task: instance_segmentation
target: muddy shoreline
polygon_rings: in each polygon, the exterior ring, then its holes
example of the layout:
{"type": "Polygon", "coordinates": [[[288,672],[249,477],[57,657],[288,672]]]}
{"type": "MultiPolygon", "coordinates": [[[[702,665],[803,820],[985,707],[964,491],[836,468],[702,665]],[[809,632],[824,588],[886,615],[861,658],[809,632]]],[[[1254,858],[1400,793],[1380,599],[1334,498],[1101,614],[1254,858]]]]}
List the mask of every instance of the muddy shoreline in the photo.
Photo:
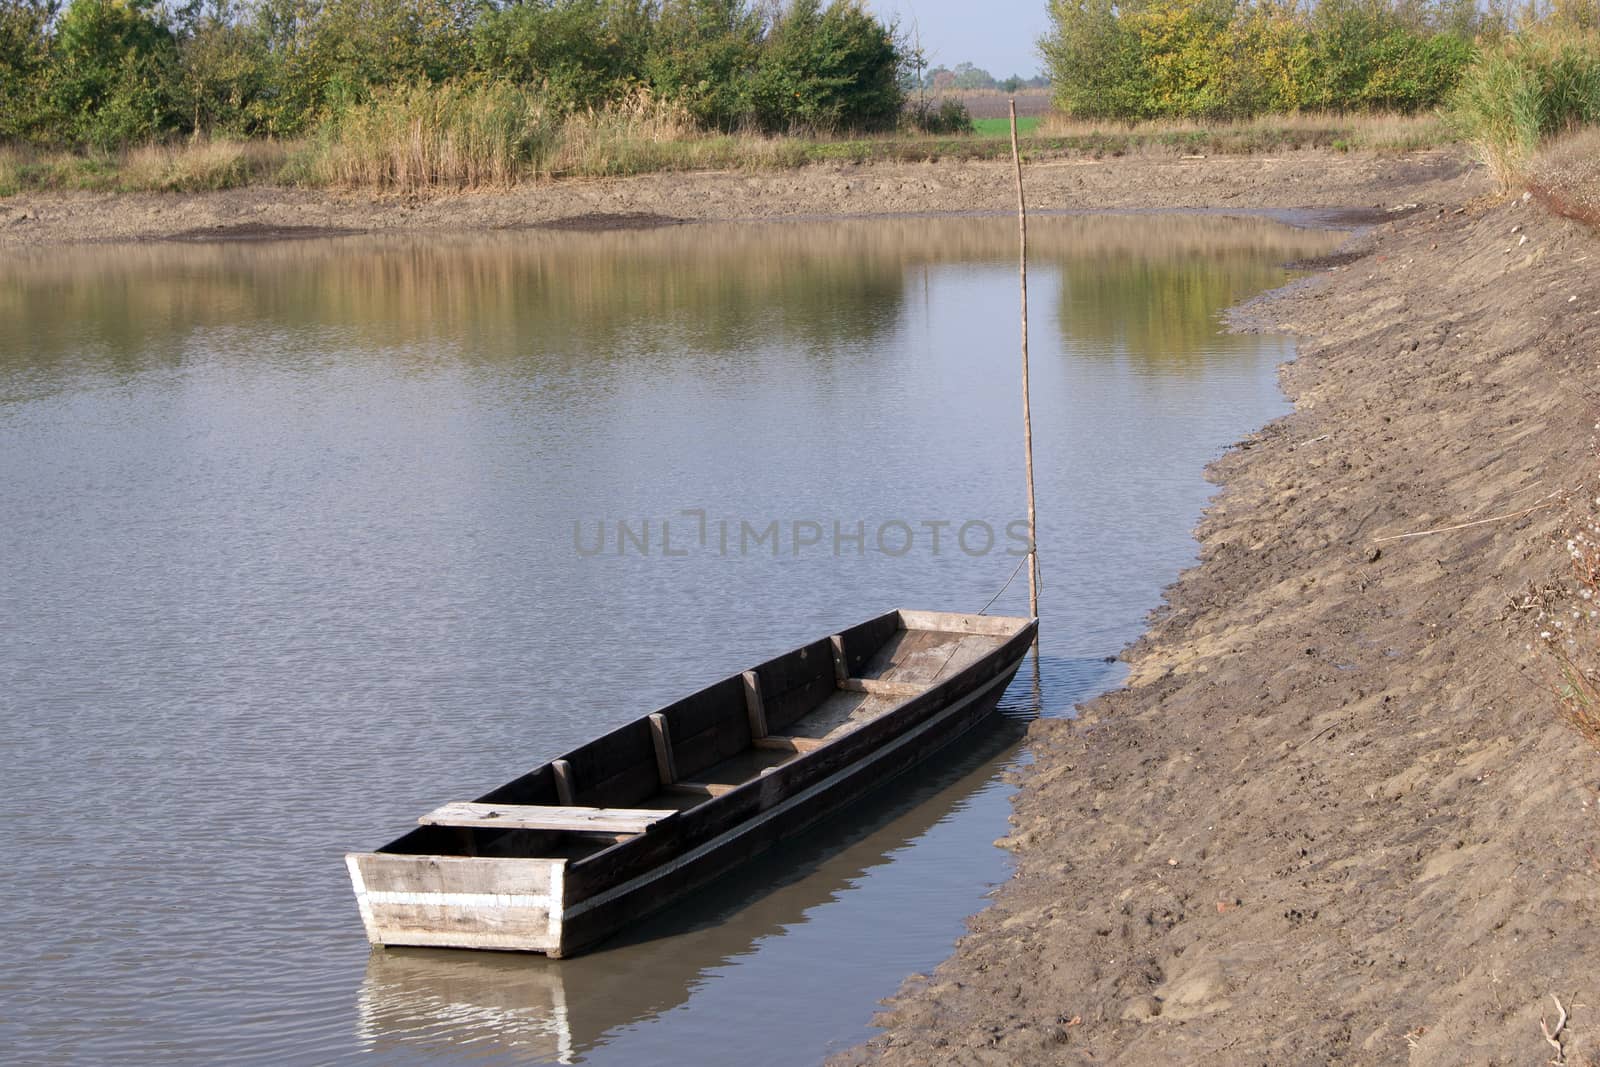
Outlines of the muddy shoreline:
{"type": "MultiPolygon", "coordinates": [[[[624,179],[569,180],[424,199],[263,186],[194,194],[23,194],[0,200],[0,251],[76,243],[164,240],[265,240],[370,233],[423,235],[552,226],[587,229],[615,229],[698,221],[752,221],[1015,210],[1011,164],[977,161],[817,165],[787,171],[656,174],[624,179]]],[[[1436,151],[1402,154],[1344,153],[1308,150],[1274,155],[1185,159],[1162,154],[1102,159],[1066,158],[1031,161],[1028,168],[1030,209],[1040,211],[1201,209],[1227,211],[1361,209],[1374,217],[1406,204],[1458,201],[1484,188],[1484,173],[1458,152],[1436,151]]]]}
{"type": "Polygon", "coordinates": [[[1298,359],[1282,372],[1295,412],[1242,442],[1208,472],[1224,487],[1200,525],[1201,561],[1173,586],[1146,635],[1128,651],[1128,685],[1085,706],[1079,719],[1038,721],[1008,839],[1019,869],[936,973],[911,979],[878,1019],[885,1033],[839,1060],[893,1063],[1600,1064],[1600,759],[1558,717],[1559,662],[1540,642],[1540,614],[1571,577],[1565,540],[1600,508],[1595,432],[1600,429],[1600,236],[1527,200],[1447,202],[1358,236],[1330,269],[1237,309],[1235,325],[1298,334],[1298,359]],[[1557,1001],[1570,1015],[1554,1050],[1540,1029],[1558,1024],[1557,1001]]]}

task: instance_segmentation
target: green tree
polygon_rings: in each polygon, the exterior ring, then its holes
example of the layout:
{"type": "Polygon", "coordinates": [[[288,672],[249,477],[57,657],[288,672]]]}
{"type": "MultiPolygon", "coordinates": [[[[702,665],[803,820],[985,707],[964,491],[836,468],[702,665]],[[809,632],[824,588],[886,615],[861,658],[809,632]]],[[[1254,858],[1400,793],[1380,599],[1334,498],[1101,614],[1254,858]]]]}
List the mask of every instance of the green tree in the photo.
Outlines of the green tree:
{"type": "Polygon", "coordinates": [[[269,59],[265,38],[257,23],[243,19],[230,0],[212,0],[207,4],[185,10],[178,45],[179,75],[178,102],[192,132],[242,137],[257,132],[252,109],[266,91],[269,75],[269,59]]]}
{"type": "Polygon", "coordinates": [[[658,93],[683,105],[700,124],[729,131],[749,118],[751,83],[761,51],[766,20],[743,0],[662,0],[645,64],[646,78],[658,93]]]}
{"type": "Polygon", "coordinates": [[[177,126],[173,103],[177,66],[176,45],[153,0],[74,0],[60,19],[56,40],[52,103],[61,131],[68,139],[107,148],[152,138],[177,126]]]}
{"type": "Polygon", "coordinates": [[[598,106],[643,79],[653,23],[647,0],[525,0],[485,12],[473,32],[474,50],[478,67],[492,75],[531,85],[543,85],[558,108],[567,109],[598,106]]]}
{"type": "Polygon", "coordinates": [[[963,90],[978,90],[995,88],[995,79],[989,72],[976,66],[970,62],[963,62],[958,64],[954,71],[956,78],[956,88],[963,90]]]}
{"type": "Polygon", "coordinates": [[[30,138],[44,133],[42,126],[49,116],[43,106],[51,45],[50,26],[57,12],[55,0],[0,0],[0,141],[30,138]]]}
{"type": "Polygon", "coordinates": [[[1050,0],[1049,17],[1053,28],[1037,43],[1054,90],[1056,106],[1071,115],[1093,118],[1150,118],[1151,77],[1143,62],[1139,33],[1120,17],[1123,9],[1113,0],[1050,0]]]}
{"type": "Polygon", "coordinates": [[[833,0],[825,10],[819,0],[794,0],[774,24],[762,50],[752,92],[757,122],[765,129],[777,131],[793,128],[817,130],[885,128],[894,124],[904,99],[898,77],[901,55],[890,29],[864,10],[858,0],[833,0]]]}

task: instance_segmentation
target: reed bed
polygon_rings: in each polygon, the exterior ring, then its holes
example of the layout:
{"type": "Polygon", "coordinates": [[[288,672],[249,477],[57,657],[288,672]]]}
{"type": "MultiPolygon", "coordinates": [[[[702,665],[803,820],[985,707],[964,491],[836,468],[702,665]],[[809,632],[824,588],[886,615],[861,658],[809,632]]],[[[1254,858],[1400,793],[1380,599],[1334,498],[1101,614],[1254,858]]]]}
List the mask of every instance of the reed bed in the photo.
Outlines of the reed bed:
{"type": "Polygon", "coordinates": [[[1523,34],[1483,49],[1464,75],[1452,99],[1450,117],[1456,131],[1474,146],[1504,191],[1526,180],[1539,147],[1548,139],[1600,121],[1600,31],[1544,29],[1523,34]]]}
{"type": "Polygon", "coordinates": [[[378,92],[370,101],[344,108],[326,122],[291,168],[290,177],[315,185],[376,188],[403,192],[507,186],[545,172],[560,139],[561,121],[539,93],[503,82],[474,86],[449,84],[408,86],[378,92]]]}

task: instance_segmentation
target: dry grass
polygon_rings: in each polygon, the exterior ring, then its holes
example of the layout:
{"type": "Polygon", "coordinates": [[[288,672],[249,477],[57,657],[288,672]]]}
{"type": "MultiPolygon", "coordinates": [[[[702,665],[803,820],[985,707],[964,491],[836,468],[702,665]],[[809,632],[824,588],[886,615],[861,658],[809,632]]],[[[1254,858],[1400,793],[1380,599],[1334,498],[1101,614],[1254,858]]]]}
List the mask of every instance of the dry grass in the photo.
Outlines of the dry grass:
{"type": "Polygon", "coordinates": [[[21,169],[23,161],[21,151],[11,146],[0,146],[0,197],[15,195],[22,188],[22,178],[21,169]]]}
{"type": "MultiPolygon", "coordinates": [[[[894,134],[865,137],[813,138],[714,134],[698,130],[682,109],[641,91],[606,109],[559,117],[536,92],[506,85],[445,86],[392,89],[340,114],[304,143],[202,141],[140,148],[118,155],[61,153],[41,154],[18,148],[0,148],[0,197],[28,189],[124,191],[199,191],[275,182],[321,187],[366,188],[414,193],[500,187],[552,177],[607,177],[669,171],[791,168],[811,163],[1007,159],[1011,148],[1004,138],[894,134]]],[[[1245,154],[1308,148],[1408,150],[1448,143],[1446,127],[1436,117],[1295,115],[1228,123],[1142,122],[1083,122],[1050,115],[1023,144],[1027,156],[1119,156],[1133,154],[1245,154]]]]}
{"type": "Polygon", "coordinates": [[[1056,114],[1046,117],[1039,129],[1040,137],[1125,139],[1135,146],[1176,149],[1194,148],[1226,153],[1309,147],[1403,151],[1439,146],[1452,140],[1445,123],[1438,115],[1298,113],[1228,121],[1151,120],[1134,122],[1082,120],[1056,114]]]}
{"type": "Polygon", "coordinates": [[[153,145],[131,150],[122,158],[119,169],[119,187],[131,190],[162,191],[201,191],[231,188],[273,178],[281,171],[289,157],[289,150],[279,141],[211,141],[201,140],[173,145],[153,145]]]}
{"type": "Polygon", "coordinates": [[[1552,655],[1559,669],[1560,683],[1556,688],[1563,717],[1586,741],[1600,749],[1600,621],[1600,515],[1591,514],[1567,543],[1567,550],[1571,558],[1576,592],[1569,601],[1561,601],[1542,607],[1536,619],[1541,628],[1539,638],[1552,655]]]}
{"type": "Polygon", "coordinates": [[[293,166],[292,177],[307,184],[412,191],[506,186],[541,173],[556,141],[560,123],[540,94],[507,83],[468,87],[448,84],[407,86],[379,91],[370,101],[346,109],[328,121],[293,166]]]}
{"type": "Polygon", "coordinates": [[[569,116],[562,126],[558,143],[552,154],[550,171],[557,175],[611,176],[723,164],[733,156],[761,159],[762,139],[718,137],[702,134],[684,107],[658,98],[641,88],[617,103],[604,109],[592,109],[569,116]]]}
{"type": "Polygon", "coordinates": [[[1573,132],[1550,143],[1535,156],[1528,183],[1537,196],[1558,213],[1600,229],[1600,128],[1590,127],[1573,132]]]}
{"type": "Polygon", "coordinates": [[[95,153],[45,152],[22,146],[0,146],[0,196],[11,196],[28,189],[56,189],[123,192],[216,190],[275,180],[291,156],[294,147],[273,141],[238,142],[201,140],[165,145],[149,145],[114,154],[95,153]]]}

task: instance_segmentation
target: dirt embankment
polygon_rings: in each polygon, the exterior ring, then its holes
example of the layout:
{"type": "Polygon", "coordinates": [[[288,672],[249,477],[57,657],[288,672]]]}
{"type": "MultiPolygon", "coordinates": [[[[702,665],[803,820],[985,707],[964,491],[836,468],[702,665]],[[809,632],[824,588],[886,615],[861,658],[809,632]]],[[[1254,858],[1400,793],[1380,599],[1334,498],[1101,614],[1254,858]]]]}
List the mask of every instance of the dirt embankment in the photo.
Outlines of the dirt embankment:
{"type": "Polygon", "coordinates": [[[887,1033],[845,1057],[890,1063],[1479,1064],[1600,1063],[1600,756],[1560,722],[1549,686],[1559,681],[1526,595],[1566,575],[1569,526],[1600,491],[1595,449],[1600,381],[1600,238],[1521,201],[1423,213],[1358,238],[1362,258],[1245,308],[1248,320],[1302,335],[1299,358],[1283,376],[1298,409],[1219,461],[1212,472],[1226,486],[1201,526],[1202,563],[1184,576],[1130,658],[1130,685],[1088,705],[1078,721],[1039,721],[1010,838],[1020,869],[938,972],[910,981],[880,1019],[887,1033]],[[1552,993],[1571,1014],[1555,1051],[1540,1031],[1560,1019],[1552,993]],[[1496,520],[1427,536],[1380,540],[1486,518],[1496,520]]]}
{"type": "MultiPolygon", "coordinates": [[[[415,199],[262,186],[198,194],[23,194],[0,201],[0,249],[75,242],[165,239],[245,239],[359,232],[454,232],[547,224],[582,218],[599,226],[615,215],[634,220],[746,220],[935,212],[1013,211],[1014,177],[1009,163],[948,161],[916,164],[818,165],[790,171],[657,174],[628,179],[576,180],[520,186],[510,190],[415,199]]],[[[1069,158],[1032,162],[1028,171],[1030,206],[1036,210],[1206,208],[1393,207],[1398,200],[1428,202],[1458,200],[1482,187],[1483,173],[1450,152],[1386,155],[1302,151],[1282,155],[1188,159],[1157,155],[1101,160],[1069,158]]]]}

